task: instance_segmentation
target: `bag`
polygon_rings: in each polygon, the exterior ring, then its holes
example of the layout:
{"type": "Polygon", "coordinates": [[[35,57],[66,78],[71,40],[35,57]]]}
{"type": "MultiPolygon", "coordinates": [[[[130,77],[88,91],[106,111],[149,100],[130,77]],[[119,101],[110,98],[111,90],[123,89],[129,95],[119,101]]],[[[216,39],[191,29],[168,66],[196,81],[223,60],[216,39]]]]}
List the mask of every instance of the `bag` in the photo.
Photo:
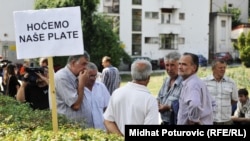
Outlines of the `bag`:
{"type": "Polygon", "coordinates": [[[171,109],[172,109],[170,117],[170,125],[176,125],[177,123],[177,117],[179,106],[179,100],[175,100],[172,102],[171,109]]]}

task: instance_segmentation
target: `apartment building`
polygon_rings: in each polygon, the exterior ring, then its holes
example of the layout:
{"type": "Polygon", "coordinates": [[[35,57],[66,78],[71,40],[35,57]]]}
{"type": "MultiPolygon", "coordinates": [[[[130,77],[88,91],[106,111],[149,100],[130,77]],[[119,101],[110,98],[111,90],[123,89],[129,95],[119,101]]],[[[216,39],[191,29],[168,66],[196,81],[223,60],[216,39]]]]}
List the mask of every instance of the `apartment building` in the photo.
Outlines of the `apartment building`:
{"type": "Polygon", "coordinates": [[[120,39],[124,45],[124,48],[127,53],[132,56],[142,56],[149,57],[152,59],[159,59],[169,52],[174,51],[178,51],[181,53],[186,52],[190,52],[204,55],[207,59],[208,55],[209,25],[209,20],[210,0],[156,0],[152,1],[148,0],[133,0],[129,1],[125,0],[102,0],[100,4],[99,10],[111,16],[116,16],[119,20],[119,31],[120,39]]]}
{"type": "MultiPolygon", "coordinates": [[[[216,28],[220,28],[220,26],[210,22],[209,13],[217,13],[225,4],[230,8],[241,8],[241,14],[240,18],[243,23],[248,23],[248,0],[152,0],[100,0],[100,3],[98,11],[110,16],[111,16],[114,21],[114,26],[118,26],[118,32],[125,51],[132,56],[142,56],[149,57],[153,59],[158,59],[162,57],[167,53],[174,50],[182,53],[186,51],[201,54],[207,58],[209,57],[209,48],[211,48],[211,44],[214,44],[213,48],[216,52],[221,45],[220,43],[211,43],[211,41],[215,41],[221,38],[219,35],[225,36],[226,47],[231,46],[230,41],[230,34],[223,34],[219,32],[225,29],[216,30],[212,31],[210,25],[216,26],[216,28]],[[217,35],[211,35],[213,31],[217,35]],[[216,37],[217,39],[211,39],[211,37],[216,37]]],[[[15,46],[15,41],[13,17],[13,11],[34,9],[34,0],[18,0],[20,1],[12,0],[0,0],[1,3],[0,8],[0,54],[7,58],[15,58],[16,53],[15,46]]],[[[220,17],[214,17],[214,19],[226,19],[226,30],[228,30],[230,18],[230,16],[226,16],[222,14],[212,14],[220,17]]],[[[223,22],[217,22],[217,24],[221,24],[223,22]]]]}

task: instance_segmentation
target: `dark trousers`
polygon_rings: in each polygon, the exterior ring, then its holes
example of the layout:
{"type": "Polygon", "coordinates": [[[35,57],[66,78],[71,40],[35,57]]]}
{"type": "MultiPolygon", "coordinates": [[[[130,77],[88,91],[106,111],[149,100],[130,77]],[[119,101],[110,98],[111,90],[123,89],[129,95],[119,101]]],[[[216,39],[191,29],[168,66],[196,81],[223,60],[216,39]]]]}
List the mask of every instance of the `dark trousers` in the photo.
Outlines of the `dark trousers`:
{"type": "Polygon", "coordinates": [[[170,123],[168,122],[163,121],[162,120],[161,125],[170,125],[170,123]]]}
{"type": "Polygon", "coordinates": [[[233,123],[231,120],[230,121],[222,122],[213,122],[213,125],[232,125],[233,123]]]}

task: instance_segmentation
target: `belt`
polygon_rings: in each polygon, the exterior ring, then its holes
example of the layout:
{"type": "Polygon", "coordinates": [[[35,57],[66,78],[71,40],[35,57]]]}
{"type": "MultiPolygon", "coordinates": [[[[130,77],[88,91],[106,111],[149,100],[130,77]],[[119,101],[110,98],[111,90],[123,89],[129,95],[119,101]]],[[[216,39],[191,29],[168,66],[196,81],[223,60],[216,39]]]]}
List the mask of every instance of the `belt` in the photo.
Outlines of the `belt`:
{"type": "Polygon", "coordinates": [[[231,121],[228,121],[224,122],[213,122],[213,125],[232,125],[234,123],[231,121]]]}

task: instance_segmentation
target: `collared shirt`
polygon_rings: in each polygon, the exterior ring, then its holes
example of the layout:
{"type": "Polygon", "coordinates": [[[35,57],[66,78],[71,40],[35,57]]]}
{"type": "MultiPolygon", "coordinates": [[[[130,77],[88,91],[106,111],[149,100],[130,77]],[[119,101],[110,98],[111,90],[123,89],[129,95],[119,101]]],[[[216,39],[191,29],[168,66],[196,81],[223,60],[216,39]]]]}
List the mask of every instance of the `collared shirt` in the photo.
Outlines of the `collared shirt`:
{"type": "Polygon", "coordinates": [[[125,125],[130,124],[156,124],[154,125],[159,124],[159,120],[158,107],[157,101],[153,95],[150,92],[146,86],[145,86],[130,82],[129,82],[125,85],[115,90],[111,97],[107,108],[104,114],[104,119],[115,122],[117,125],[122,134],[125,135],[125,125]]]}
{"type": "Polygon", "coordinates": [[[195,122],[198,122],[205,125],[212,125],[213,123],[213,113],[212,98],[208,91],[208,90],[205,84],[202,80],[198,78],[196,74],[194,74],[182,82],[183,86],[181,92],[179,100],[179,107],[177,123],[179,125],[184,125],[188,124],[188,120],[195,122]]]}
{"type": "Polygon", "coordinates": [[[234,116],[239,117],[240,117],[241,114],[244,114],[245,118],[249,118],[250,120],[250,100],[248,99],[246,103],[243,105],[242,105],[240,101],[238,101],[237,106],[237,108],[234,114],[234,116]]]}
{"type": "Polygon", "coordinates": [[[238,96],[237,87],[234,81],[231,79],[225,76],[224,76],[220,82],[217,82],[214,77],[213,75],[210,75],[203,79],[206,84],[209,91],[209,92],[216,101],[217,106],[214,115],[214,122],[226,122],[231,120],[232,110],[231,100],[236,101],[238,101],[238,96]]]}
{"type": "Polygon", "coordinates": [[[56,92],[57,108],[57,112],[64,115],[68,118],[74,120],[78,122],[84,122],[83,119],[83,115],[81,107],[80,109],[76,111],[71,108],[72,105],[74,104],[78,97],[77,88],[77,77],[71,72],[67,66],[66,66],[55,73],[55,88],[56,92]]]}
{"type": "MultiPolygon", "coordinates": [[[[160,90],[157,98],[160,103],[164,105],[167,105],[171,106],[173,101],[178,100],[180,95],[182,86],[181,81],[182,83],[182,77],[180,76],[178,76],[174,83],[172,87],[170,85],[170,77],[166,78],[160,90]],[[170,86],[170,90],[169,88],[170,86]]],[[[171,112],[170,111],[160,112],[162,120],[162,121],[166,122],[170,122],[170,116],[171,112]]]]}
{"type": "Polygon", "coordinates": [[[112,66],[110,66],[105,68],[104,68],[101,75],[102,75],[101,78],[101,82],[103,82],[106,86],[112,96],[113,91],[118,88],[119,88],[121,80],[119,72],[117,68],[112,66]]]}
{"type": "Polygon", "coordinates": [[[90,91],[86,86],[84,89],[84,97],[82,107],[82,111],[84,120],[86,123],[87,128],[96,128],[100,129],[105,130],[103,114],[104,112],[104,110],[107,106],[110,98],[110,94],[107,89],[105,85],[103,83],[96,81],[93,86],[92,91],[90,91]]]}

